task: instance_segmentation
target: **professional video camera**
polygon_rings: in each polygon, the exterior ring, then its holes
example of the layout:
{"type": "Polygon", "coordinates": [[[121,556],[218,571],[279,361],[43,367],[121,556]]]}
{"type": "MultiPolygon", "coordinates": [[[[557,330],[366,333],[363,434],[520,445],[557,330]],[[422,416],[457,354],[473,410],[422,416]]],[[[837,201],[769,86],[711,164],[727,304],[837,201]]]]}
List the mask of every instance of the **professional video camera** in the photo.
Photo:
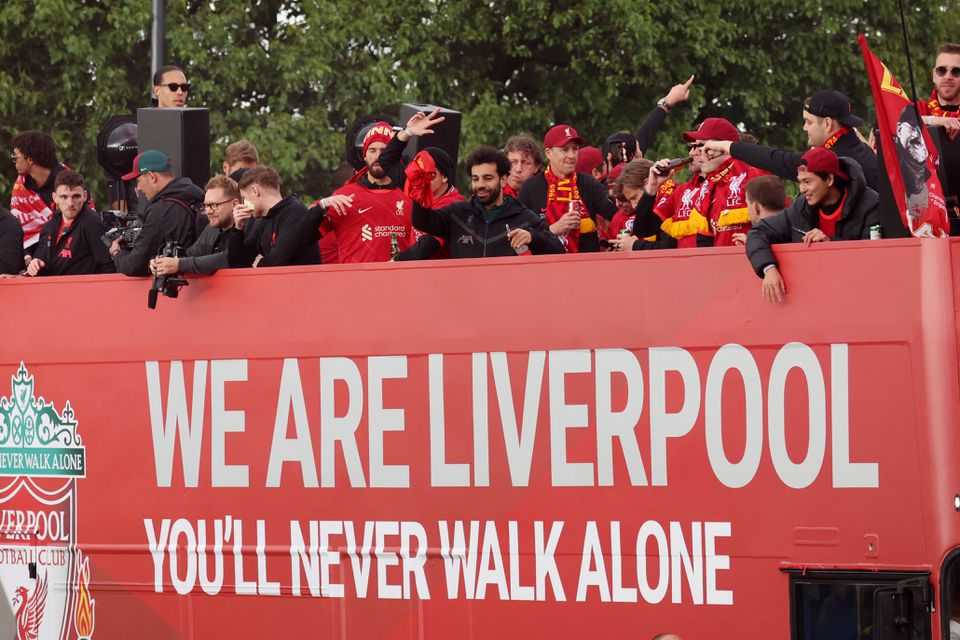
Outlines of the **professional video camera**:
{"type": "Polygon", "coordinates": [[[114,210],[107,210],[100,213],[101,221],[108,230],[105,234],[101,235],[101,240],[109,247],[119,237],[125,245],[132,246],[142,230],[143,221],[137,213],[114,210]]]}
{"type": "MultiPolygon", "coordinates": [[[[162,293],[165,297],[177,298],[179,295],[179,290],[184,286],[188,286],[188,281],[184,278],[178,275],[155,275],[150,291],[148,293],[148,308],[155,309],[158,298],[158,294],[162,293]]],[[[168,257],[179,258],[183,252],[183,247],[171,239],[163,245],[157,257],[168,257]]]]}

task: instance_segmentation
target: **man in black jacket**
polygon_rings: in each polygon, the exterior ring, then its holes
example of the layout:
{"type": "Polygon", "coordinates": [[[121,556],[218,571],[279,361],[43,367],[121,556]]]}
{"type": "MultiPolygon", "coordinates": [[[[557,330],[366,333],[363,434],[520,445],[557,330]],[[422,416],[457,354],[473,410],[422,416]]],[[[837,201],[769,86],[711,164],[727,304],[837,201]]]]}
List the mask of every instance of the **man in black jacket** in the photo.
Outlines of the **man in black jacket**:
{"type": "Polygon", "coordinates": [[[256,227],[256,238],[247,238],[248,243],[254,240],[259,252],[255,267],[320,264],[320,255],[317,242],[319,238],[318,227],[325,209],[320,206],[310,210],[294,195],[281,196],[278,172],[269,167],[261,165],[250,169],[244,174],[238,185],[243,202],[234,208],[234,221],[242,227],[251,216],[261,222],[256,227]]]}
{"type": "Polygon", "coordinates": [[[746,244],[747,255],[757,275],[763,279],[762,295],[771,302],[781,302],[786,291],[777,260],[771,249],[772,244],[794,242],[809,245],[814,242],[866,239],[870,238],[870,227],[879,224],[878,210],[879,198],[878,193],[867,187],[862,169],[856,162],[848,158],[839,158],[831,151],[818,147],[803,154],[797,176],[801,196],[783,211],[760,221],[748,234],[746,244]]]}
{"type": "Polygon", "coordinates": [[[28,265],[26,275],[35,276],[76,275],[115,272],[115,267],[101,238],[107,230],[94,212],[85,205],[89,197],[83,176],[73,170],[65,170],[56,175],[54,187],[54,199],[57,205],[52,217],[42,227],[37,248],[32,259],[28,265]]]}
{"type": "Polygon", "coordinates": [[[150,200],[144,215],[142,230],[131,247],[125,246],[121,238],[114,242],[108,250],[116,262],[118,271],[129,276],[149,276],[149,262],[168,241],[174,241],[184,249],[192,244],[196,237],[196,218],[203,199],[203,191],[188,178],[176,178],[171,169],[169,158],[158,150],[148,150],[138,155],[134,160],[132,171],[122,177],[123,181],[136,179],[136,189],[150,200]]]}
{"type": "Polygon", "coordinates": [[[570,125],[556,125],[547,132],[544,139],[545,153],[549,162],[546,170],[524,182],[519,195],[520,202],[527,208],[540,215],[547,223],[551,232],[559,237],[567,252],[579,252],[579,233],[592,231],[596,228],[593,222],[598,215],[611,221],[618,209],[616,205],[609,197],[607,188],[590,175],[575,172],[579,150],[585,142],[570,125]]]}
{"type": "Polygon", "coordinates": [[[23,229],[18,219],[7,209],[0,207],[0,275],[18,275],[24,267],[23,245],[23,229]]]}
{"type": "Polygon", "coordinates": [[[452,258],[512,256],[529,252],[536,254],[563,253],[564,249],[559,239],[548,230],[543,219],[513,198],[503,194],[511,168],[510,162],[504,153],[490,147],[481,147],[472,152],[467,159],[467,169],[470,174],[473,196],[469,201],[455,202],[440,210],[426,209],[414,200],[412,212],[413,224],[417,229],[446,241],[452,258]]]}
{"type": "MultiPolygon", "coordinates": [[[[867,186],[877,192],[879,181],[878,159],[872,148],[861,140],[853,128],[861,124],[864,120],[852,114],[849,100],[843,93],[830,89],[817,92],[805,101],[803,113],[803,128],[807,135],[809,146],[832,150],[838,157],[847,157],[856,161],[862,169],[867,186]]],[[[788,180],[796,180],[798,168],[803,154],[799,152],[789,152],[759,145],[742,142],[711,141],[706,143],[704,149],[731,153],[734,158],[788,180]]]]}
{"type": "Polygon", "coordinates": [[[210,179],[205,187],[204,210],[208,223],[201,232],[197,240],[188,248],[182,257],[156,257],[150,261],[150,269],[153,274],[160,276],[187,273],[210,275],[221,269],[233,267],[249,267],[253,260],[252,249],[248,250],[244,243],[244,234],[234,226],[233,210],[240,202],[240,193],[236,182],[225,175],[217,175],[210,179]]]}

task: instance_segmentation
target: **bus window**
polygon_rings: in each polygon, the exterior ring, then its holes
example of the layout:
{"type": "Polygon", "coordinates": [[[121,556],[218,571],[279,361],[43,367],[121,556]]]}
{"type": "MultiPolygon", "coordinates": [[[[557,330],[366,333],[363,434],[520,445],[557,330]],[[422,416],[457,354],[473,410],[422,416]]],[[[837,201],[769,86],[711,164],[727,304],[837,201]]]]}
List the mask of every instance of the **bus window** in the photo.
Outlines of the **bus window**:
{"type": "Polygon", "coordinates": [[[944,563],[941,578],[941,616],[944,640],[960,640],[960,548],[952,552],[944,563]]]}
{"type": "Polygon", "coordinates": [[[792,640],[821,640],[826,637],[835,640],[930,640],[930,615],[927,604],[929,597],[929,574],[896,572],[791,571],[790,587],[791,600],[792,640]]]}

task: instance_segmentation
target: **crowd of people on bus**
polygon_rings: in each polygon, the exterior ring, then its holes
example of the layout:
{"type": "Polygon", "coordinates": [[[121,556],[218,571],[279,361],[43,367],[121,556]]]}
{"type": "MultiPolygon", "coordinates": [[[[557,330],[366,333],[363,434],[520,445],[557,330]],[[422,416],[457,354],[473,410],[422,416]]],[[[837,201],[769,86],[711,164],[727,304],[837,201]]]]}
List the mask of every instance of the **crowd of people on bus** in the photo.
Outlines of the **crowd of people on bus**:
{"type": "MultiPolygon", "coordinates": [[[[864,121],[852,112],[849,98],[835,89],[819,89],[800,105],[809,149],[794,152],[762,146],[726,118],[709,117],[682,137],[689,152],[685,157],[652,161],[646,157],[667,116],[689,98],[693,77],[671,88],[634,132],[618,131],[591,147],[572,124],[560,123],[545,131],[541,142],[524,134],[470,151],[465,163],[471,193],[462,195],[455,186],[457,168],[445,150],[427,146],[408,163],[402,157],[411,137],[429,137],[443,120],[440,110],[416,113],[400,128],[383,121],[369,128],[362,139],[363,168],[338,180],[339,188],[309,205],[281,187],[282,180],[250,140],[238,140],[227,146],[222,172],[202,187],[174,173],[170,157],[155,149],[141,149],[124,181],[131,181],[147,203],[138,235],[103,239],[107,229],[86,188],[85,178],[60,161],[51,135],[25,130],[12,139],[12,157],[17,175],[8,211],[0,208],[0,274],[30,277],[118,272],[130,276],[164,276],[179,273],[211,274],[226,268],[343,263],[705,247],[743,246],[768,301],[780,302],[787,291],[772,244],[867,239],[879,224],[880,170],[875,146],[856,129],[864,121]],[[798,182],[799,197],[790,203],[782,180],[798,182]],[[178,255],[159,255],[169,242],[183,249],[178,255]]],[[[943,127],[951,139],[960,132],[960,43],[939,46],[932,71],[933,93],[917,107],[927,127],[943,127]]],[[[154,75],[153,89],[158,108],[184,108],[191,88],[182,69],[168,65],[154,75]]]]}

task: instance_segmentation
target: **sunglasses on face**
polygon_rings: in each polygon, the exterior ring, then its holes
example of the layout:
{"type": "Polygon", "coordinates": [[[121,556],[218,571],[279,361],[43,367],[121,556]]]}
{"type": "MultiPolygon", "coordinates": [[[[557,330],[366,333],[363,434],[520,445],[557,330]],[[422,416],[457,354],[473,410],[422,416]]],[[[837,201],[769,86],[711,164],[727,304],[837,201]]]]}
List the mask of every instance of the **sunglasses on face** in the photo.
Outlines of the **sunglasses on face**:
{"type": "Polygon", "coordinates": [[[703,142],[694,142],[692,143],[687,143],[686,147],[691,150],[694,149],[702,148],[703,147],[705,143],[703,142]]]}
{"type": "Polygon", "coordinates": [[[947,75],[948,71],[953,78],[960,78],[960,67],[951,67],[939,66],[935,68],[935,72],[938,77],[944,77],[947,75]]]}
{"type": "Polygon", "coordinates": [[[188,83],[179,84],[177,83],[166,83],[168,84],[158,85],[168,88],[171,92],[175,92],[179,89],[183,91],[184,93],[188,93],[191,85],[188,83]]]}

